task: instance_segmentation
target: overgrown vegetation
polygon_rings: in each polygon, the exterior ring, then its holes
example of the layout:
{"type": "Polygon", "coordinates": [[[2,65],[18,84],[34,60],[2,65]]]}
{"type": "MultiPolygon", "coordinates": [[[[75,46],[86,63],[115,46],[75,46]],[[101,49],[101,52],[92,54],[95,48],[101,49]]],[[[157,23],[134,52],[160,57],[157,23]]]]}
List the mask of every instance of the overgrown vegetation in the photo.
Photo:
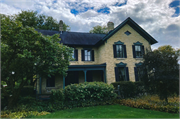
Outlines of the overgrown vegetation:
{"type": "Polygon", "coordinates": [[[4,94],[2,94],[3,96],[7,95],[8,104],[8,108],[12,108],[16,103],[17,102],[20,95],[21,90],[24,86],[28,84],[28,82],[33,80],[33,75],[34,77],[37,73],[38,74],[42,76],[48,76],[58,74],[62,75],[66,75],[66,72],[69,64],[69,60],[73,49],[63,45],[58,42],[62,39],[59,39],[59,34],[56,34],[52,36],[44,36],[40,33],[39,33],[33,28],[28,26],[24,27],[21,22],[16,20],[12,19],[9,17],[3,16],[5,17],[1,17],[1,34],[2,32],[1,41],[1,72],[2,70],[1,80],[5,82],[7,85],[6,89],[1,85],[4,94]]]}
{"type": "Polygon", "coordinates": [[[142,96],[143,95],[147,92],[144,87],[143,82],[139,82],[139,81],[137,82],[125,81],[121,81],[119,82],[115,82],[111,84],[116,88],[114,89],[118,91],[115,92],[117,93],[119,98],[130,98],[138,96],[142,96]],[[119,89],[118,87],[119,84],[119,89]]]}
{"type": "Polygon", "coordinates": [[[166,45],[168,46],[164,46],[160,47],[152,52],[149,52],[143,56],[144,60],[142,64],[142,66],[140,66],[139,71],[143,71],[145,73],[141,73],[140,77],[140,80],[144,82],[146,90],[147,89],[153,89],[154,91],[162,100],[165,99],[168,104],[168,97],[174,95],[174,94],[178,95],[179,93],[179,69],[178,58],[180,55],[180,50],[172,48],[172,46],[166,45]]]}
{"type": "MultiPolygon", "coordinates": [[[[76,107],[87,107],[92,106],[103,105],[114,104],[113,102],[116,97],[116,94],[113,92],[114,88],[113,86],[102,82],[84,82],[86,83],[78,84],[72,84],[66,87],[65,90],[60,90],[52,91],[51,98],[50,100],[44,101],[40,100],[36,100],[36,98],[29,96],[24,97],[20,97],[20,98],[16,107],[6,112],[10,113],[10,112],[14,114],[21,115],[22,112],[36,111],[41,112],[43,111],[48,112],[54,112],[59,110],[75,108],[76,107]],[[18,113],[13,113],[13,112],[17,112],[18,113]]],[[[5,114],[6,111],[2,113],[5,115],[5,114]]]]}
{"type": "Polygon", "coordinates": [[[149,109],[159,111],[173,113],[179,113],[179,97],[170,97],[168,98],[169,102],[168,104],[165,100],[160,100],[158,96],[156,95],[146,95],[148,96],[144,96],[137,98],[132,98],[126,99],[116,100],[116,103],[123,105],[132,107],[136,108],[145,109],[149,109]]]}

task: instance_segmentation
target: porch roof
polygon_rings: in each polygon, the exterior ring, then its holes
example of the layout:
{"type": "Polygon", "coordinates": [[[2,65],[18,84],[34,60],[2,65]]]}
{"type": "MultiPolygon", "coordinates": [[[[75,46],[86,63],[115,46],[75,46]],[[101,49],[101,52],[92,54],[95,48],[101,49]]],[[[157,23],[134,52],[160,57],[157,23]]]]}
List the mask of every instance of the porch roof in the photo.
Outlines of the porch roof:
{"type": "Polygon", "coordinates": [[[102,63],[104,64],[92,65],[71,65],[68,67],[68,71],[84,71],[87,70],[85,71],[90,70],[105,70],[106,66],[106,63],[102,63]]]}

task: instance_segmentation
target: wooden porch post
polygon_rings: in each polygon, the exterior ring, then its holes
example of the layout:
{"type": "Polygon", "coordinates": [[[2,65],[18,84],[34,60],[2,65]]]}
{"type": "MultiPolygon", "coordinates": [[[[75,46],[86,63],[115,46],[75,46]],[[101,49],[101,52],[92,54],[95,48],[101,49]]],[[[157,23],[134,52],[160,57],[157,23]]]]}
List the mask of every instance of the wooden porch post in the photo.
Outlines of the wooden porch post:
{"type": "Polygon", "coordinates": [[[84,70],[85,81],[86,83],[86,72],[88,71],[84,70]]]}

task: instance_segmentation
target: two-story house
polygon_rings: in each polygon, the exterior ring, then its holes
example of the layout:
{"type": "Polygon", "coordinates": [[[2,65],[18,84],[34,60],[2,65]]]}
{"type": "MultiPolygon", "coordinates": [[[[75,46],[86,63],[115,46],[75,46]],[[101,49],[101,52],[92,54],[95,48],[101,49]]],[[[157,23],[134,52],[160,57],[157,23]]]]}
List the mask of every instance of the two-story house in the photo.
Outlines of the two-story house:
{"type": "Polygon", "coordinates": [[[108,34],[95,34],[91,33],[71,32],[62,31],[60,27],[60,31],[38,30],[38,31],[45,35],[52,35],[57,33],[60,34],[61,41],[60,42],[70,47],[74,48],[73,57],[76,61],[70,61],[70,65],[68,68],[68,75],[65,77],[59,75],[49,78],[45,77],[41,77],[37,82],[37,90],[38,94],[44,94],[48,93],[52,89],[64,88],[68,85],[73,83],[77,83],[97,81],[102,81],[109,84],[113,82],[120,81],[138,81],[138,75],[136,69],[137,66],[141,65],[142,58],[143,54],[147,52],[146,49],[151,50],[151,45],[158,42],[144,30],[136,23],[130,18],[128,18],[115,28],[114,27],[114,23],[110,22],[109,21],[107,25],[109,32],[108,34]]]}

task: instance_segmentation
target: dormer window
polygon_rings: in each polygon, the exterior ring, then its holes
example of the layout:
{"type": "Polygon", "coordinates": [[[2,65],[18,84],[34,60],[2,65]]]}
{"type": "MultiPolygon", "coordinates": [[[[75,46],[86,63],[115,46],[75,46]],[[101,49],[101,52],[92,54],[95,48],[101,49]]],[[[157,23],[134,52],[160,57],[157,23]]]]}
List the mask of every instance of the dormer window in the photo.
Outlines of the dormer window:
{"type": "Polygon", "coordinates": [[[85,55],[84,53],[85,59],[85,61],[92,61],[91,58],[92,60],[91,55],[91,50],[84,50],[85,55]]]}
{"type": "Polygon", "coordinates": [[[113,46],[114,54],[114,58],[127,58],[126,51],[126,46],[124,45],[125,44],[120,41],[116,42],[115,42],[113,46]]]}
{"type": "Polygon", "coordinates": [[[82,51],[81,49],[81,53],[82,61],[94,61],[94,50],[90,49],[83,49],[82,51]]]}

